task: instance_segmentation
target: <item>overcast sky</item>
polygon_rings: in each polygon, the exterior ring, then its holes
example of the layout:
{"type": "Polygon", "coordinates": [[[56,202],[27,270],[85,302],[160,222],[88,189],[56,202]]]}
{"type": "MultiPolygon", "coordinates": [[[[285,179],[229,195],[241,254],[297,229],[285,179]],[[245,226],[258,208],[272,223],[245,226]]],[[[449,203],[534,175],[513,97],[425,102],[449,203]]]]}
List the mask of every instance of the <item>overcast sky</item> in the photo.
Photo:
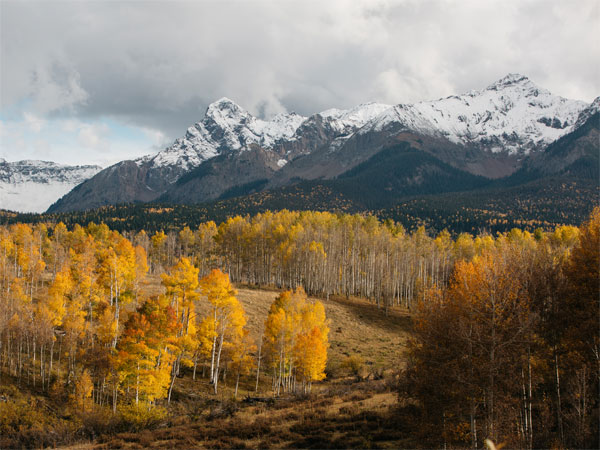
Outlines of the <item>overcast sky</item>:
{"type": "Polygon", "coordinates": [[[402,1],[205,1],[128,1],[17,2],[0,0],[0,156],[8,160],[43,159],[67,163],[95,163],[105,165],[159,150],[202,118],[209,103],[225,95],[254,114],[267,117],[286,110],[308,115],[332,107],[345,108],[373,100],[391,104],[429,100],[485,87],[510,72],[525,74],[538,85],[562,96],[591,102],[600,92],[600,0],[402,1]]]}

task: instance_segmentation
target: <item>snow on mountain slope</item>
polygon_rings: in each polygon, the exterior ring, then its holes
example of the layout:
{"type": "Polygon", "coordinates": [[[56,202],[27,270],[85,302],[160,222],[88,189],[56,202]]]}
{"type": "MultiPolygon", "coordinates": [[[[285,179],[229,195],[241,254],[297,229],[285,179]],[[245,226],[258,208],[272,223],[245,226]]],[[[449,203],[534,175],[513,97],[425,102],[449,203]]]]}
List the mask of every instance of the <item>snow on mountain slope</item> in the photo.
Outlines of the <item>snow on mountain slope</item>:
{"type": "Polygon", "coordinates": [[[368,122],[378,116],[385,111],[392,107],[391,105],[376,103],[371,102],[359,105],[348,110],[342,110],[334,108],[319,113],[320,116],[328,120],[332,127],[341,133],[346,133],[356,131],[368,122]]]}
{"type": "Polygon", "coordinates": [[[294,113],[277,115],[270,120],[263,120],[255,117],[228,98],[222,98],[208,106],[204,119],[188,129],[185,136],[176,140],[173,144],[157,154],[145,156],[136,160],[137,165],[148,163],[153,167],[176,166],[189,171],[203,162],[224,152],[244,151],[255,145],[267,150],[273,149],[278,143],[294,141],[297,137],[296,133],[301,125],[308,123],[317,116],[321,116],[337,134],[346,135],[353,133],[369,121],[392,106],[375,103],[366,103],[347,110],[332,109],[316,114],[309,119],[294,113]]]}
{"type": "Polygon", "coordinates": [[[294,113],[288,114],[279,114],[269,121],[262,120],[253,116],[232,101],[226,98],[222,98],[209,106],[203,119],[187,130],[185,137],[177,139],[171,146],[155,155],[148,155],[135,161],[139,164],[150,162],[152,166],[157,167],[168,165],[176,165],[188,170],[199,165],[200,163],[217,155],[224,151],[239,151],[247,149],[253,144],[257,145],[265,149],[271,149],[279,141],[292,138],[297,128],[306,118],[294,113]]]}
{"type": "MultiPolygon", "coordinates": [[[[188,171],[198,166],[203,162],[224,152],[242,152],[255,145],[269,151],[277,148],[279,144],[293,142],[300,138],[299,134],[314,126],[320,119],[334,135],[330,143],[331,151],[339,149],[352,134],[386,131],[392,128],[446,138],[455,144],[474,145],[488,151],[524,155],[540,149],[572,130],[579,115],[588,105],[584,102],[565,99],[537,86],[526,77],[518,74],[510,74],[482,90],[432,101],[392,106],[378,103],[366,103],[347,110],[329,109],[307,118],[294,113],[280,114],[269,120],[258,119],[228,98],[221,98],[209,106],[203,119],[188,129],[184,137],[175,140],[173,144],[160,152],[137,159],[136,164],[155,168],[170,167],[177,168],[177,173],[188,171]]],[[[285,160],[289,162],[295,155],[285,154],[285,160]]]]}
{"type": "Polygon", "coordinates": [[[0,209],[4,209],[22,212],[43,212],[53,203],[83,181],[93,176],[103,168],[89,165],[83,166],[70,166],[57,164],[52,162],[29,160],[10,162],[0,159],[0,209]]]}
{"type": "Polygon", "coordinates": [[[267,179],[275,186],[293,183],[298,179],[331,178],[372,156],[385,145],[406,138],[398,135],[406,132],[410,138],[448,164],[475,174],[493,178],[509,175],[519,168],[529,153],[541,151],[550,143],[572,131],[577,119],[589,105],[584,102],[564,99],[536,86],[525,76],[510,74],[482,90],[432,101],[392,106],[375,103],[366,103],[347,110],[331,109],[305,117],[292,113],[278,115],[268,120],[257,118],[231,100],[224,97],[208,106],[203,118],[187,130],[184,136],[162,151],[130,161],[123,161],[104,170],[86,182],[83,188],[72,191],[51,206],[53,212],[86,209],[108,204],[155,200],[161,198],[191,199],[195,202],[211,200],[238,186],[267,179]],[[204,169],[193,170],[206,162],[204,169]]]}
{"type": "Polygon", "coordinates": [[[505,151],[511,154],[528,154],[532,151],[538,150],[572,130],[580,112],[588,106],[585,102],[566,99],[552,94],[548,91],[538,87],[527,78],[518,74],[510,74],[480,91],[472,91],[463,95],[412,104],[399,104],[385,111],[360,130],[360,134],[372,131],[381,131],[396,127],[432,136],[444,137],[457,144],[467,145],[474,144],[493,152],[505,151]]]}

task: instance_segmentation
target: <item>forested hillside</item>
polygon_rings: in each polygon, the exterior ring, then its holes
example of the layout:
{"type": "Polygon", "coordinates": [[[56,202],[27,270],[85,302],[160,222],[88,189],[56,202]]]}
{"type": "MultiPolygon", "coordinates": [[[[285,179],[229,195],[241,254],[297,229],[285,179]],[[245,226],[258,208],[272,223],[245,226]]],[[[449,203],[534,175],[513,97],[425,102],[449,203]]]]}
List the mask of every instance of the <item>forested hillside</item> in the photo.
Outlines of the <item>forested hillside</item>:
{"type": "MultiPolygon", "coordinates": [[[[600,200],[600,189],[597,180],[557,177],[533,178],[530,172],[523,172],[518,183],[511,179],[488,183],[483,188],[473,191],[422,195],[416,190],[403,200],[394,203],[393,196],[386,197],[386,184],[399,180],[393,177],[389,180],[382,178],[376,188],[369,188],[365,180],[353,177],[325,182],[305,182],[289,187],[249,194],[255,186],[248,186],[227,193],[226,199],[204,204],[192,205],[147,203],[110,206],[79,212],[48,214],[23,214],[0,210],[0,224],[62,222],[71,227],[76,224],[103,223],[120,232],[144,229],[148,232],[178,230],[186,226],[194,228],[207,221],[221,222],[234,215],[252,215],[285,209],[299,211],[312,210],[354,214],[373,214],[380,220],[392,219],[412,232],[422,225],[430,232],[437,233],[446,229],[455,235],[464,232],[475,234],[483,232],[506,232],[516,227],[532,232],[537,228],[549,230],[561,225],[575,225],[581,223],[591,211],[593,205],[600,200]]],[[[470,175],[466,178],[454,178],[454,189],[458,190],[462,182],[482,183],[481,178],[470,175]]]]}
{"type": "MultiPolygon", "coordinates": [[[[287,427],[262,427],[264,433],[278,436],[274,445],[307,446],[341,446],[359,418],[374,427],[362,445],[481,447],[486,437],[510,447],[595,447],[598,443],[598,371],[600,347],[597,324],[600,212],[597,208],[581,227],[565,226],[531,232],[516,229],[495,235],[440,232],[430,236],[422,226],[409,233],[401,224],[371,216],[285,211],[260,214],[165,231],[113,231],[107,225],[17,224],[0,227],[0,417],[1,447],[57,444],[100,439],[119,433],[209,422],[216,401],[225,406],[224,392],[234,400],[242,392],[255,402],[267,402],[261,414],[272,414],[267,398],[286,398],[301,409],[315,392],[333,401],[343,383],[361,382],[345,398],[349,402],[355,389],[399,392],[399,401],[383,415],[369,414],[367,405],[349,415],[340,410],[321,412],[337,426],[309,431],[296,416],[287,427]],[[390,340],[390,329],[399,334],[412,328],[397,328],[399,313],[414,316],[411,339],[390,340]],[[353,337],[348,317],[338,309],[361,304],[356,329],[366,335],[353,337]],[[241,300],[233,284],[271,290],[241,300]],[[37,403],[49,409],[46,418],[35,412],[37,403]],[[368,370],[361,354],[369,355],[368,370]]],[[[237,406],[220,418],[222,427],[254,423],[244,415],[235,416],[237,406]]],[[[190,430],[189,446],[203,446],[190,430]]],[[[174,446],[164,435],[161,446],[174,446]]]]}

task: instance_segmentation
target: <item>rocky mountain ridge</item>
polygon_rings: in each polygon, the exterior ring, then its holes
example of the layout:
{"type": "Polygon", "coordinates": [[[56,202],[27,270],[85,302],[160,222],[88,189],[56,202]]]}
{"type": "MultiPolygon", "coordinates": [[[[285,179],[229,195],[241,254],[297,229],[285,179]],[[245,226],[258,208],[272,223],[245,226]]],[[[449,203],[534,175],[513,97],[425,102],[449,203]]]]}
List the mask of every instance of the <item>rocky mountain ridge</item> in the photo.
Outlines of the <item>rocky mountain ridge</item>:
{"type": "Polygon", "coordinates": [[[346,110],[332,109],[306,117],[293,113],[278,115],[269,120],[258,119],[228,98],[222,98],[209,106],[203,119],[188,129],[184,136],[162,151],[133,161],[124,161],[102,171],[62,198],[49,209],[53,212],[88,209],[108,204],[154,201],[198,203],[219,198],[232,190],[243,193],[289,185],[302,180],[333,179],[370,158],[383,149],[399,142],[411,142],[413,147],[429,154],[446,164],[474,175],[495,178],[506,177],[519,170],[530,156],[543,151],[548,145],[575,129],[582,113],[593,106],[581,101],[564,99],[538,87],[528,78],[518,74],[510,74],[483,89],[433,101],[394,105],[368,103],[346,110]]]}

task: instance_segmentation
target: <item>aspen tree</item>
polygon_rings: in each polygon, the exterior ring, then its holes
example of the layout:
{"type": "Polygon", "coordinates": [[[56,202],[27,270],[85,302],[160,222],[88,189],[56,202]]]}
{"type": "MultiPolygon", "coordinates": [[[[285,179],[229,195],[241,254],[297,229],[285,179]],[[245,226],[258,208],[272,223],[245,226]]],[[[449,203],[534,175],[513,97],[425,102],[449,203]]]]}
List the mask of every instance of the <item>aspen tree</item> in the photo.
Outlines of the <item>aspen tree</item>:
{"type": "Polygon", "coordinates": [[[234,398],[237,398],[240,376],[243,375],[249,375],[255,366],[255,362],[252,353],[256,351],[256,346],[251,338],[247,329],[242,329],[241,333],[234,335],[234,338],[230,344],[232,367],[236,374],[236,381],[234,394],[234,398]]]}
{"type": "Polygon", "coordinates": [[[135,393],[135,405],[139,405],[140,400],[148,404],[152,403],[157,399],[164,398],[167,394],[171,379],[172,365],[174,361],[174,355],[167,350],[172,348],[172,344],[181,325],[177,320],[175,312],[164,297],[159,297],[146,300],[135,313],[131,314],[125,325],[122,338],[118,348],[118,368],[122,385],[132,388],[135,393]]]}
{"type": "Polygon", "coordinates": [[[200,283],[200,289],[203,296],[207,297],[207,299],[212,306],[212,312],[210,317],[213,322],[214,326],[211,327],[213,331],[213,342],[211,352],[211,381],[213,385],[215,395],[218,390],[218,380],[222,353],[225,346],[239,337],[246,323],[246,319],[244,311],[241,305],[235,297],[236,293],[229,280],[228,275],[216,269],[202,279],[200,283]]]}
{"type": "Polygon", "coordinates": [[[181,363],[189,367],[194,363],[190,360],[197,348],[196,335],[196,328],[195,301],[199,296],[197,289],[199,285],[198,278],[198,271],[187,258],[181,258],[176,265],[172,267],[169,273],[161,275],[163,285],[166,289],[166,296],[175,312],[180,328],[174,346],[175,358],[171,372],[171,379],[168,394],[168,400],[170,401],[176,377],[179,373],[181,363]]]}

